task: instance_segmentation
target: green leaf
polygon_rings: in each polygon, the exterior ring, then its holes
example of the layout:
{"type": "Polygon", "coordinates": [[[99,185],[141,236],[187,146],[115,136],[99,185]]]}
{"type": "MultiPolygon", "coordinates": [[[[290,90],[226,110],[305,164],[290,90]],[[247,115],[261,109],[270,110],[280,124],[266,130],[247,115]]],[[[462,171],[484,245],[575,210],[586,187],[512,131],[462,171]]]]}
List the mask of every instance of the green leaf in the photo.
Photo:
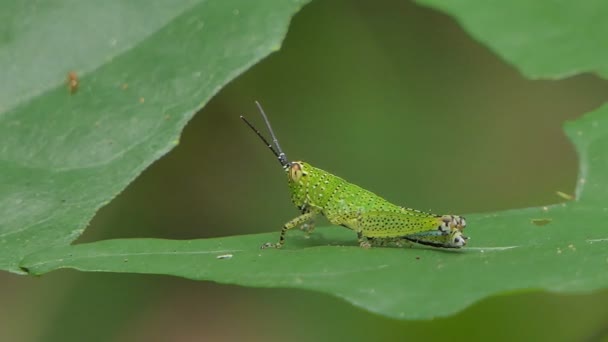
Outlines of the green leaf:
{"type": "Polygon", "coordinates": [[[260,287],[289,287],[321,291],[337,296],[365,309],[394,318],[429,318],[451,314],[483,298],[494,294],[536,289],[558,292],[587,292],[608,286],[608,231],[604,222],[608,214],[608,205],[605,200],[608,190],[608,105],[566,126],[568,134],[575,144],[581,159],[581,169],[576,200],[549,207],[533,208],[467,216],[468,221],[467,234],[472,237],[467,248],[461,251],[434,250],[426,248],[374,248],[367,250],[357,247],[355,234],[347,229],[335,227],[318,228],[311,239],[305,239],[301,234],[290,232],[285,250],[259,250],[261,243],[277,240],[278,233],[186,241],[147,239],[111,240],[54,249],[26,257],[21,266],[33,274],[41,274],[60,268],[73,268],[86,271],[128,272],[166,274],[200,280],[260,287]]]}
{"type": "Polygon", "coordinates": [[[53,246],[67,245],[80,235],[96,211],[114,197],[144,169],[175,146],[186,123],[219,89],[256,62],[279,48],[291,17],[306,1],[267,0],[262,2],[245,0],[199,1],[105,1],[103,7],[95,2],[58,1],[33,4],[17,0],[4,2],[0,27],[0,102],[0,248],[0,269],[19,272],[18,264],[24,255],[53,246]],[[79,75],[79,89],[71,95],[66,87],[66,75],[73,70],[79,75]]]}
{"type": "Polygon", "coordinates": [[[543,1],[514,0],[510,1],[491,0],[487,1],[471,0],[416,0],[416,2],[445,12],[455,17],[459,22],[472,36],[492,49],[527,76],[531,78],[545,78],[552,79],[561,78],[585,72],[594,72],[605,78],[608,77],[608,50],[605,44],[605,38],[608,34],[608,21],[605,16],[608,11],[608,2],[601,0],[592,0],[580,2],[553,0],[543,1]]]}

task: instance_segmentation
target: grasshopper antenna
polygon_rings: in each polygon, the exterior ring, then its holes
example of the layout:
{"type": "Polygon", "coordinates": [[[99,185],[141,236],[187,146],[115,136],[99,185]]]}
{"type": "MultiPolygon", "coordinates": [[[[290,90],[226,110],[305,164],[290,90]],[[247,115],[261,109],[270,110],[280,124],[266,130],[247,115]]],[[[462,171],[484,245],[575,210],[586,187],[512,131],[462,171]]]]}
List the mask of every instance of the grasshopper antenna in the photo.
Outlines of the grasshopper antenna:
{"type": "Polygon", "coordinates": [[[282,150],[276,137],[269,121],[263,109],[258,101],[255,102],[264,120],[273,140],[276,150],[273,146],[261,133],[261,132],[242,115],[240,117],[256,134],[264,143],[271,151],[277,158],[281,165],[281,166],[286,167],[290,164],[287,159],[285,154],[282,150]]]}
{"type": "Polygon", "coordinates": [[[283,166],[287,165],[288,163],[285,153],[283,152],[281,148],[274,132],[268,119],[266,114],[261,105],[258,101],[255,101],[256,104],[260,112],[263,117],[267,127],[270,133],[276,148],[277,153],[278,151],[278,155],[277,157],[283,166]]]}

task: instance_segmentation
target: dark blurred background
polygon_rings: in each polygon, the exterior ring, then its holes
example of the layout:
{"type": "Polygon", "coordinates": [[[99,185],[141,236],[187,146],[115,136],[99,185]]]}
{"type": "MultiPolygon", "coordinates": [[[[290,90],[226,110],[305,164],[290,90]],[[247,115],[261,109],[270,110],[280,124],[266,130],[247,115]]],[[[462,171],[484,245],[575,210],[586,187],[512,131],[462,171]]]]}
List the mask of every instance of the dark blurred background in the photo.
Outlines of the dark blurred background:
{"type": "MultiPolygon", "coordinates": [[[[285,177],[272,155],[238,119],[241,113],[260,123],[253,100],[260,100],[268,113],[285,151],[291,159],[302,159],[379,194],[392,202],[434,212],[474,213],[558,203],[557,190],[573,194],[578,158],[561,129],[562,121],[576,118],[608,100],[608,83],[588,74],[561,81],[530,81],[470,37],[448,16],[401,0],[365,1],[334,0],[313,2],[295,17],[283,48],[229,84],[187,125],[179,147],[150,167],[117,198],[99,212],[79,242],[125,237],[201,238],[273,231],[298,213],[289,200],[285,177]]],[[[397,321],[370,314],[328,295],[296,290],[245,288],[159,276],[94,274],[60,271],[35,279],[0,272],[0,341],[285,341],[386,339],[415,340],[434,338],[512,340],[517,338],[563,340],[597,339],[608,324],[608,292],[571,296],[538,292],[510,294],[481,301],[456,316],[428,321],[397,321]]]]}

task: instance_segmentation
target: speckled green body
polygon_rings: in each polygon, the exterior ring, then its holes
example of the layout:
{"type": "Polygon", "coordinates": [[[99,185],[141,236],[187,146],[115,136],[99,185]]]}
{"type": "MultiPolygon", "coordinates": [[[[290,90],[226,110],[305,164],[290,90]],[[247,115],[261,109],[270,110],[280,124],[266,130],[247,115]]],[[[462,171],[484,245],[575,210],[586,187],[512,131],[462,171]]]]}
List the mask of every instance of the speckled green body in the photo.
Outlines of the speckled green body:
{"type": "Polygon", "coordinates": [[[272,138],[272,144],[246,119],[242,116],[243,121],[249,126],[272,152],[286,172],[293,202],[302,214],[284,224],[281,230],[278,243],[265,243],[262,248],[274,247],[278,248],[282,247],[288,230],[299,227],[310,233],[314,228],[314,218],[318,215],[323,215],[333,224],[342,226],[356,231],[361,248],[373,245],[400,244],[404,241],[445,248],[459,248],[465,245],[467,238],[461,234],[466,225],[464,217],[449,215],[438,216],[413,209],[400,207],[389,202],[371,192],[302,161],[289,161],[281,148],[268,119],[260,104],[256,102],[272,138]]]}
{"type": "Polygon", "coordinates": [[[438,216],[412,209],[400,207],[389,202],[377,195],[328,172],[314,167],[304,162],[295,162],[301,166],[302,174],[299,178],[291,169],[287,170],[292,202],[304,212],[317,212],[325,216],[332,224],[339,225],[361,232],[364,237],[371,238],[385,238],[400,237],[437,229],[440,222],[438,216]]]}

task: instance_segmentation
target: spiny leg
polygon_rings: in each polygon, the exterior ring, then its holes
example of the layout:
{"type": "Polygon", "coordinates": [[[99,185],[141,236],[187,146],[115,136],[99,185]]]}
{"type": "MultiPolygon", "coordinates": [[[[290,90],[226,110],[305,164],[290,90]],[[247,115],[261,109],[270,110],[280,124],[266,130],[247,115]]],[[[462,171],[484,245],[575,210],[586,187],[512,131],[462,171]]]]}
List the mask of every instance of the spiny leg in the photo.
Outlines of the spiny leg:
{"type": "Polygon", "coordinates": [[[452,215],[435,216],[411,210],[404,210],[400,212],[372,211],[357,213],[357,218],[353,222],[349,222],[349,228],[356,230],[361,230],[366,237],[383,238],[400,237],[413,235],[428,236],[447,236],[454,229],[461,231],[467,226],[464,217],[452,215]]]}
{"type": "Polygon", "coordinates": [[[275,248],[281,248],[285,241],[285,235],[287,231],[296,227],[304,223],[312,220],[317,214],[316,212],[308,212],[297,217],[293,219],[286,223],[281,230],[278,243],[275,244],[271,243],[266,243],[261,246],[262,249],[274,247],[275,248]]]}

